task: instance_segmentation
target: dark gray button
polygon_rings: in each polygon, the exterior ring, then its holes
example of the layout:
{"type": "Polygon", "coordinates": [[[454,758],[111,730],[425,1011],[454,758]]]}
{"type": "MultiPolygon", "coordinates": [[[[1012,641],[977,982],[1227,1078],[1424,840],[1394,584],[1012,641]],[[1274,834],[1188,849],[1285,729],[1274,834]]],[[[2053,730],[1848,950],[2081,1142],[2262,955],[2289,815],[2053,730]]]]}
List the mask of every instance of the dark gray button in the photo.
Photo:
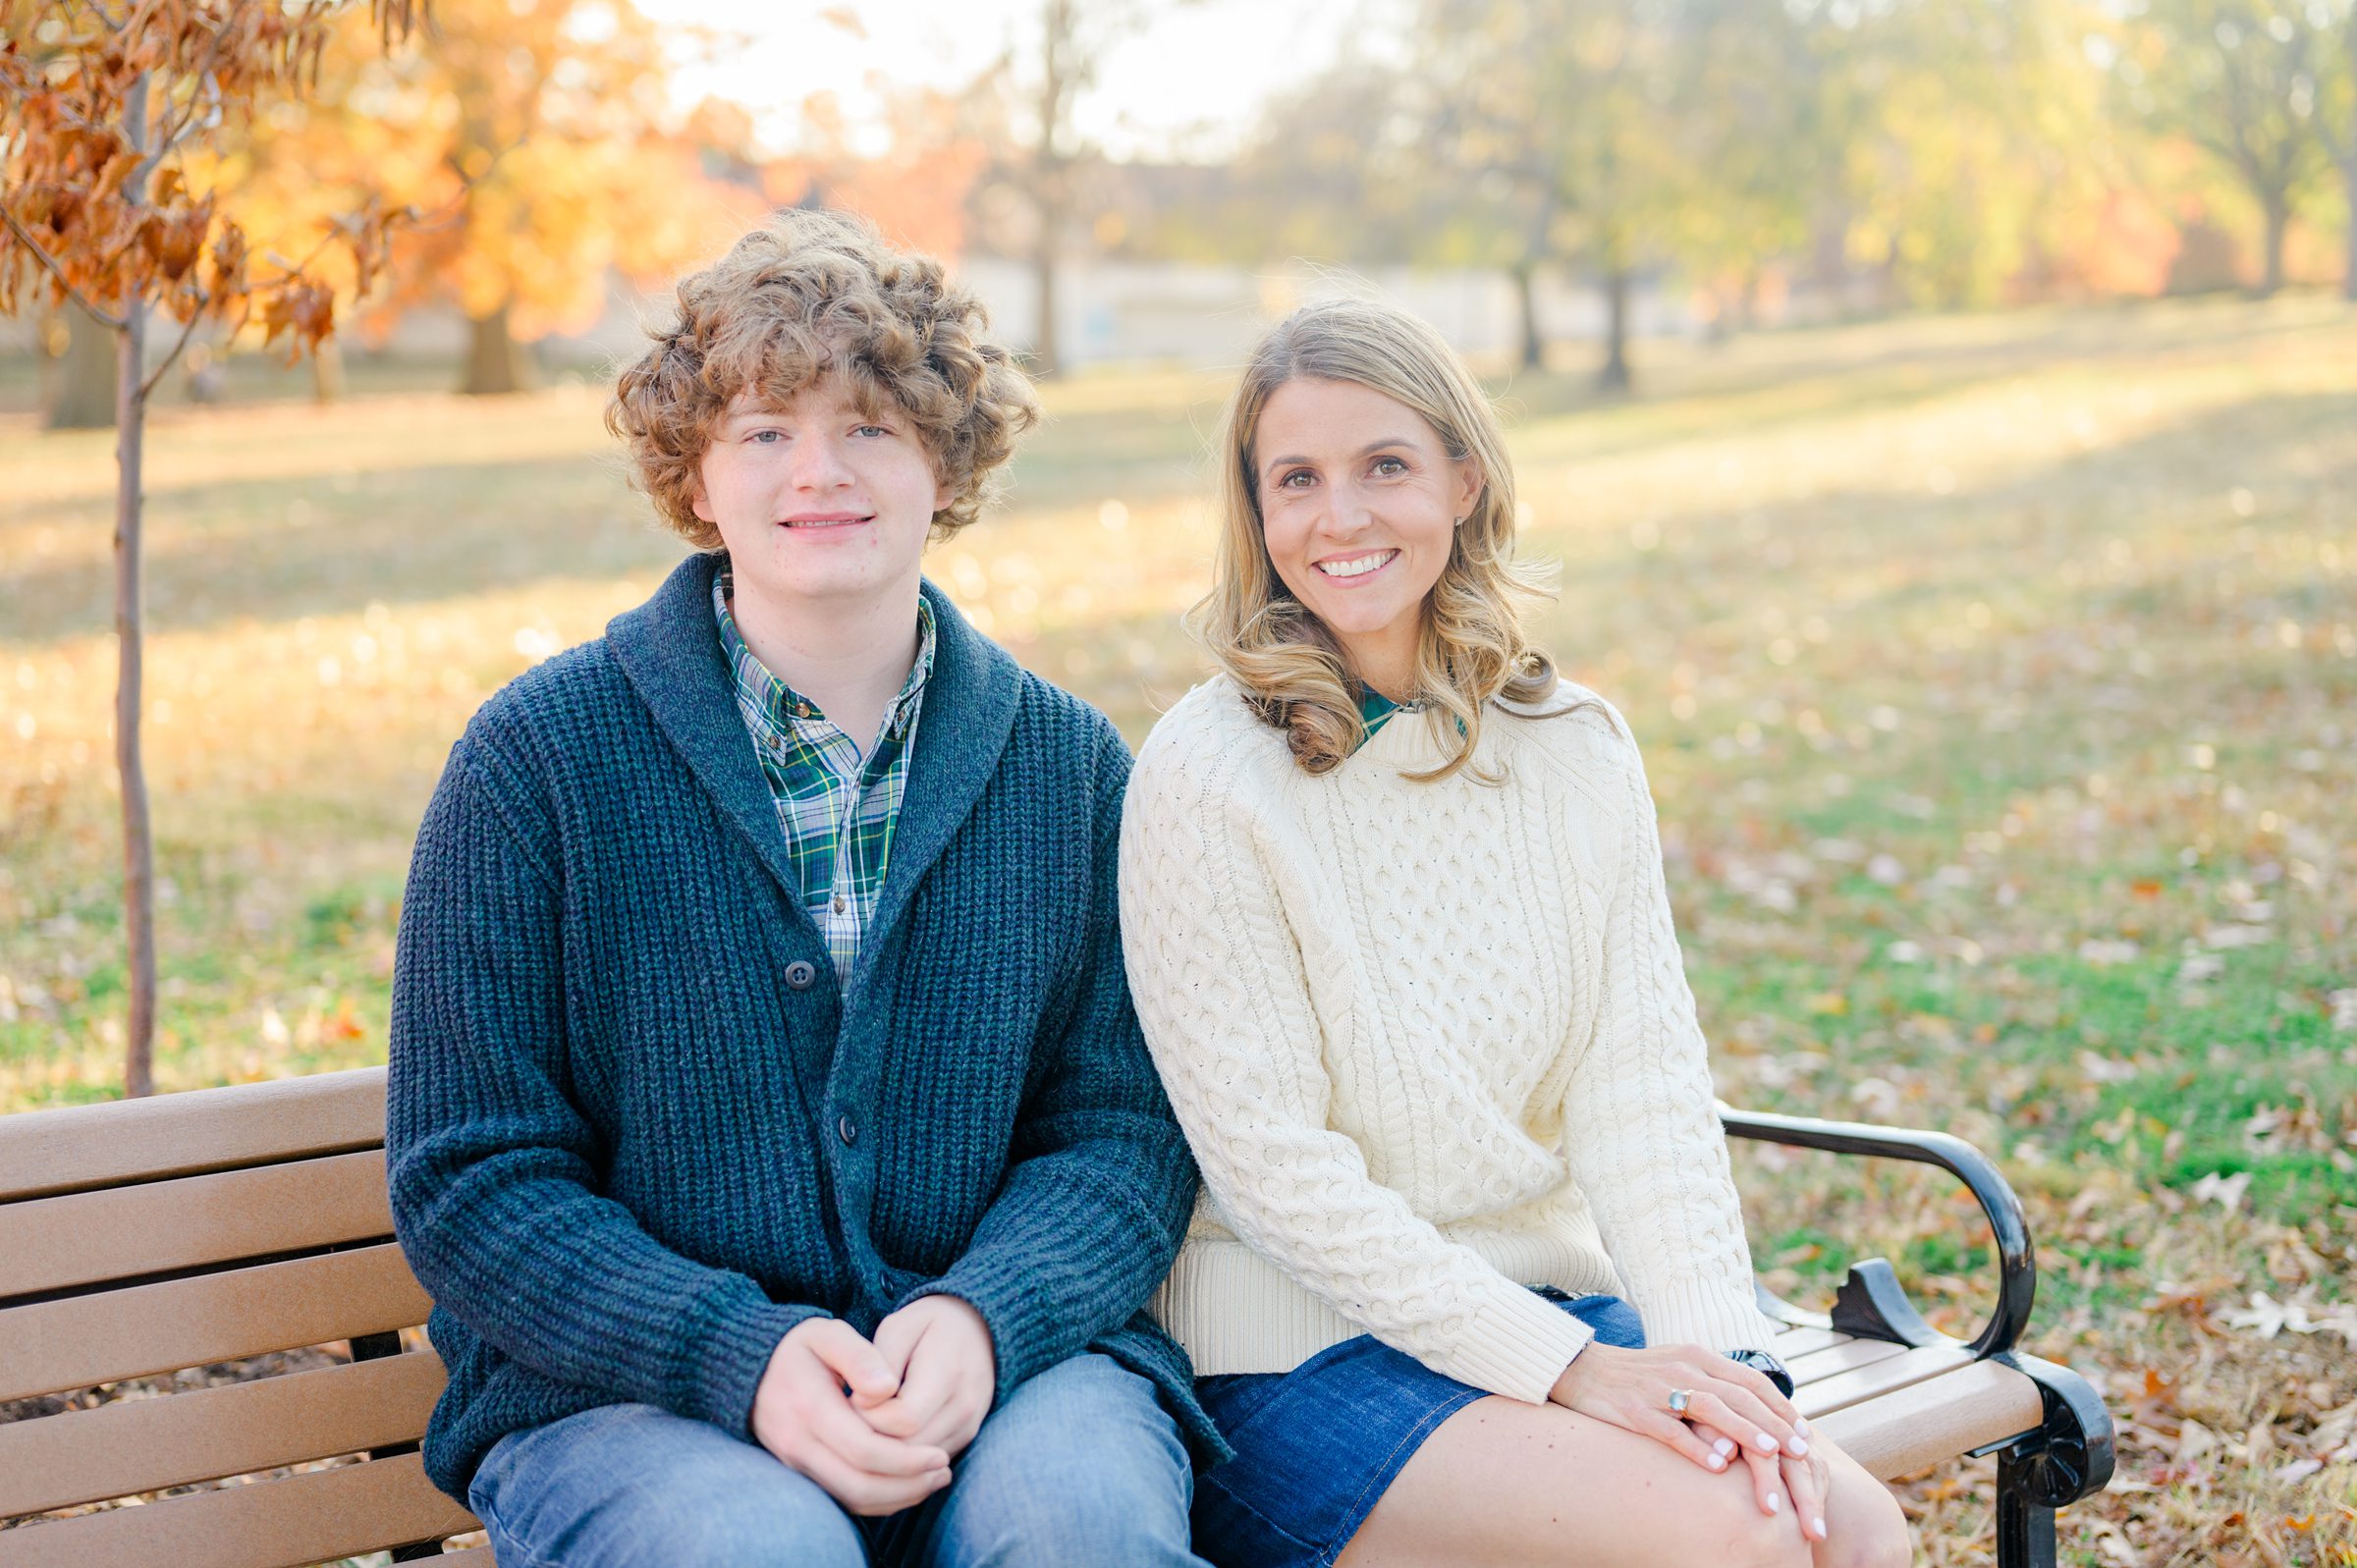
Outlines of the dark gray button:
{"type": "Polygon", "coordinates": [[[839,1117],[837,1130],[841,1141],[848,1146],[856,1144],[857,1131],[852,1118],[848,1112],[839,1117]]]}
{"type": "Polygon", "coordinates": [[[791,988],[797,991],[806,990],[814,983],[816,972],[814,965],[804,960],[796,960],[790,963],[785,972],[786,981],[791,988]]]}

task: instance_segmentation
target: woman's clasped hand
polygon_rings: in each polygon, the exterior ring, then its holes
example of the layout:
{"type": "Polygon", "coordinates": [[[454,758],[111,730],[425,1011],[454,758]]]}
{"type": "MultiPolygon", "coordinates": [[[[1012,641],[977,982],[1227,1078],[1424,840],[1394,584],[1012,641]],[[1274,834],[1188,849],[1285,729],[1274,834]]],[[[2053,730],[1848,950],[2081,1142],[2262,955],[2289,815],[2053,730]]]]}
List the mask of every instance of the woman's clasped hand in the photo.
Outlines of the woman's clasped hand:
{"type": "Polygon", "coordinates": [[[1814,1542],[1826,1540],[1825,1501],[1830,1480],[1821,1450],[1812,1446],[1807,1423],[1764,1373],[1692,1344],[1633,1350],[1594,1341],[1576,1355],[1551,1390],[1550,1400],[1575,1412],[1658,1440],[1709,1470],[1724,1473],[1739,1457],[1749,1469],[1759,1506],[1764,1513],[1779,1514],[1788,1505],[1804,1537],[1814,1542]],[[1672,1408],[1672,1394],[1684,1393],[1682,1416],[1672,1408]]]}

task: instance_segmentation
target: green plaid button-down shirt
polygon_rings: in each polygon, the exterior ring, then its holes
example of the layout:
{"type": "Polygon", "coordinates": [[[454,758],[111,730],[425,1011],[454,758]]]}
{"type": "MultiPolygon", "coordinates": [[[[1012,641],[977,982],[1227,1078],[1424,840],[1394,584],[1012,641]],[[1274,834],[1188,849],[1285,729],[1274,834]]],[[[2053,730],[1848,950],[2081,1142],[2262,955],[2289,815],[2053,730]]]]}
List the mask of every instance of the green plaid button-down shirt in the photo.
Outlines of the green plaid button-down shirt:
{"type": "Polygon", "coordinates": [[[876,741],[866,752],[808,700],[769,672],[744,642],[728,608],[732,576],[725,568],[714,580],[713,605],[723,647],[734,673],[737,702],[776,807],[802,901],[825,941],[840,986],[848,986],[865,929],[881,893],[935,644],[935,631],[930,605],[918,598],[918,654],[904,687],[888,708],[876,741]]]}

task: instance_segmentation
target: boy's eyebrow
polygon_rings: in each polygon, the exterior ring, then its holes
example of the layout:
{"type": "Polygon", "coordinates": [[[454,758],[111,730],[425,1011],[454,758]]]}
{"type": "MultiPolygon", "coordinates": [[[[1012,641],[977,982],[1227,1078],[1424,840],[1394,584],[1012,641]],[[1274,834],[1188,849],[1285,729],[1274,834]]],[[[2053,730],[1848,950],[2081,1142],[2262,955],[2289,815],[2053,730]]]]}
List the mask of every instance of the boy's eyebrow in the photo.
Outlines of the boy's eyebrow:
{"type": "MultiPolygon", "coordinates": [[[[1363,458],[1387,448],[1408,446],[1413,444],[1405,437],[1387,437],[1372,442],[1361,448],[1355,456],[1363,458]]],[[[1291,464],[1311,464],[1313,460],[1304,456],[1288,455],[1270,459],[1263,466],[1265,471],[1291,464]]]]}

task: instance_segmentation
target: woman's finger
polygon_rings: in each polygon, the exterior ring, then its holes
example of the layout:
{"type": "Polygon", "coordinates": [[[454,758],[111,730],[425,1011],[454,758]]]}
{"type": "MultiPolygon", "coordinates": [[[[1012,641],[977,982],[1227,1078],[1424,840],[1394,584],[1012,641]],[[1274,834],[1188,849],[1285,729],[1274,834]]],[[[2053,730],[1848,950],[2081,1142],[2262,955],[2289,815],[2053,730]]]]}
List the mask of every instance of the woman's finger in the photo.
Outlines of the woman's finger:
{"type": "Polygon", "coordinates": [[[1803,1459],[1786,1459],[1781,1466],[1794,1512],[1806,1540],[1822,1542],[1827,1537],[1826,1500],[1830,1485],[1830,1471],[1819,1456],[1803,1459]]]}
{"type": "MultiPolygon", "coordinates": [[[[1767,1414],[1738,1390],[1724,1386],[1695,1390],[1688,1405],[1688,1416],[1732,1436],[1753,1454],[1773,1458],[1789,1451],[1785,1442],[1793,1437],[1788,1428],[1779,1430],[1781,1424],[1771,1425],[1767,1414]],[[1742,1409],[1725,1395],[1730,1393],[1753,1406],[1750,1410],[1742,1409]]],[[[1797,1452],[1806,1452],[1804,1442],[1797,1452]]]]}
{"type": "Polygon", "coordinates": [[[1709,1372],[1713,1378],[1735,1383],[1753,1395],[1771,1415],[1786,1426],[1805,1433],[1805,1423],[1791,1402],[1765,1373],[1751,1366],[1720,1357],[1709,1372]]]}
{"type": "Polygon", "coordinates": [[[1751,1471],[1757,1501],[1763,1513],[1780,1517],[1785,1509],[1784,1484],[1782,1476],[1782,1461],[1773,1455],[1756,1454],[1747,1448],[1743,1455],[1751,1471]]]}
{"type": "Polygon", "coordinates": [[[1649,1409],[1633,1420],[1617,1423],[1644,1435],[1655,1437],[1707,1470],[1724,1473],[1731,1462],[1733,1449],[1723,1451],[1715,1445],[1713,1440],[1685,1422],[1665,1412],[1656,1412],[1649,1409]]]}

